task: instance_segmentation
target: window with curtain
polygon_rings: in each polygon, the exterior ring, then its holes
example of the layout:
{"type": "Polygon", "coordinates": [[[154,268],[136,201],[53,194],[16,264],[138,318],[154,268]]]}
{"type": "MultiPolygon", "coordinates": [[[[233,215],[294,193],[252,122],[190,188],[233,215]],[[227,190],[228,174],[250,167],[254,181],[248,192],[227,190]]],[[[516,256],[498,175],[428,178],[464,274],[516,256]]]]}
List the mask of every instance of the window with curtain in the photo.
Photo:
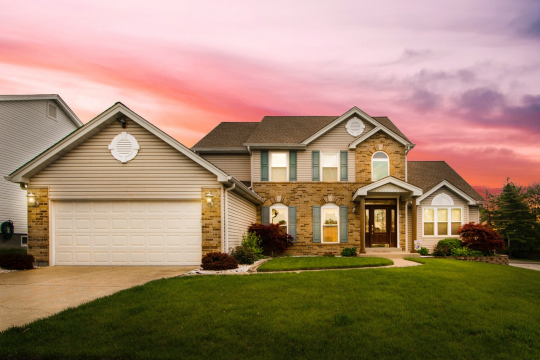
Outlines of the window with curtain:
{"type": "Polygon", "coordinates": [[[288,159],[287,152],[276,152],[272,151],[270,154],[270,180],[274,182],[286,182],[288,179],[288,159]]]}
{"type": "Polygon", "coordinates": [[[282,204],[274,204],[274,205],[270,207],[270,222],[272,223],[279,224],[288,234],[288,208],[286,205],[282,204]]]}
{"type": "Polygon", "coordinates": [[[322,159],[321,163],[322,171],[322,181],[339,181],[339,153],[322,153],[322,159]]]}
{"type": "Polygon", "coordinates": [[[322,224],[323,242],[328,243],[335,243],[339,242],[339,207],[335,206],[328,206],[322,208],[322,214],[321,212],[322,220],[322,224]]]}
{"type": "Polygon", "coordinates": [[[389,159],[387,154],[381,151],[374,153],[372,159],[372,181],[376,181],[389,176],[389,159]]]}
{"type": "Polygon", "coordinates": [[[462,208],[424,208],[423,213],[423,226],[424,230],[423,232],[424,236],[450,236],[448,235],[456,236],[458,235],[458,231],[462,224],[462,208]]]}

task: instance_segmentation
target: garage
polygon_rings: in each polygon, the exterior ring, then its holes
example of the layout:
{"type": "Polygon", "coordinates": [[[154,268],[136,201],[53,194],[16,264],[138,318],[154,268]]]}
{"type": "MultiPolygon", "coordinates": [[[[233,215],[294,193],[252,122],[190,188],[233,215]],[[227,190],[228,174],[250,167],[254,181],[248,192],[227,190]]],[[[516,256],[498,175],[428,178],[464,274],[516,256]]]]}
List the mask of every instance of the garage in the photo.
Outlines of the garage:
{"type": "Polygon", "coordinates": [[[51,259],[55,265],[198,265],[202,256],[201,245],[201,201],[53,201],[51,205],[52,215],[52,246],[54,250],[51,259]]]}

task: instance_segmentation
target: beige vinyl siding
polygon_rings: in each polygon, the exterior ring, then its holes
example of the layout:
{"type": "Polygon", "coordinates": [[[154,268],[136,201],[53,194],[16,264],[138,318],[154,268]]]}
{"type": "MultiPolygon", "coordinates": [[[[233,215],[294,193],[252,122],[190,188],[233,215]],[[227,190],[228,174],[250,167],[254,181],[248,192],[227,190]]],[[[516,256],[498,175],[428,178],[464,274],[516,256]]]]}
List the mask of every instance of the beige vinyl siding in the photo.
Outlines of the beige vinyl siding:
{"type": "Polygon", "coordinates": [[[412,218],[413,220],[412,213],[412,206],[409,205],[407,208],[407,239],[406,237],[408,248],[405,250],[410,251],[411,245],[411,241],[414,241],[413,236],[413,229],[412,218]]]}
{"type": "Polygon", "coordinates": [[[259,150],[253,150],[251,156],[251,165],[252,183],[255,182],[260,182],[261,180],[261,151],[259,150]]]}
{"type": "MultiPolygon", "coordinates": [[[[8,175],[70,133],[78,128],[68,117],[61,108],[57,106],[57,120],[47,117],[47,100],[20,100],[18,101],[0,101],[0,126],[1,130],[0,139],[0,193],[2,197],[0,204],[0,223],[9,220],[13,221],[16,233],[27,233],[27,218],[26,191],[21,189],[19,185],[4,180],[4,176],[8,175]]],[[[57,105],[54,101],[50,101],[57,105]]]]}
{"type": "Polygon", "coordinates": [[[242,235],[247,232],[248,228],[251,224],[256,222],[256,216],[257,206],[235,193],[229,192],[227,195],[228,206],[227,223],[228,245],[229,249],[241,245],[242,235]]]}
{"type": "Polygon", "coordinates": [[[436,208],[438,207],[443,208],[447,207],[450,208],[455,207],[453,208],[462,207],[462,224],[469,223],[469,207],[466,201],[458,195],[451,190],[446,187],[442,187],[433,193],[421,202],[421,205],[418,206],[418,233],[418,239],[422,241],[422,246],[432,250],[439,240],[449,237],[456,237],[454,236],[447,236],[423,237],[423,207],[432,207],[431,204],[434,197],[440,193],[444,193],[448,195],[452,198],[454,202],[454,206],[433,206],[436,208]]]}
{"type": "Polygon", "coordinates": [[[251,158],[249,154],[202,154],[201,156],[215,165],[228,174],[242,181],[251,181],[250,162],[251,158]]]}
{"type": "Polygon", "coordinates": [[[480,214],[479,207],[477,206],[469,206],[469,222],[471,222],[480,223],[480,214]]]}
{"type": "Polygon", "coordinates": [[[30,187],[50,187],[50,199],[165,199],[169,200],[201,198],[201,187],[219,187],[216,176],[134,122],[128,121],[127,128],[123,129],[119,123],[115,122],[34,176],[30,181],[30,187]],[[132,160],[124,164],[114,158],[107,148],[113,138],[124,131],[134,136],[138,141],[140,148],[138,155],[132,160]]]}

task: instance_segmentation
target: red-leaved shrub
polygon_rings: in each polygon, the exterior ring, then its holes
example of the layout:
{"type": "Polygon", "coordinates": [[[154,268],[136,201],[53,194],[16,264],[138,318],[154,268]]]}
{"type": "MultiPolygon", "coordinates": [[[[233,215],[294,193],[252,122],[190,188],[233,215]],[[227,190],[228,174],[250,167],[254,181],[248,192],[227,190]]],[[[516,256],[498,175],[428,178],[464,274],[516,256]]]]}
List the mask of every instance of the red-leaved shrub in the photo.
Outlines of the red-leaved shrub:
{"type": "Polygon", "coordinates": [[[458,233],[461,237],[464,246],[472,250],[482,251],[486,255],[490,255],[496,250],[505,250],[505,243],[501,236],[497,231],[486,225],[480,224],[476,224],[471,222],[462,226],[459,230],[458,233]]]}
{"type": "Polygon", "coordinates": [[[238,262],[234,258],[229,255],[225,253],[215,252],[210,252],[205,255],[202,259],[202,263],[201,265],[204,270],[225,270],[234,269],[238,268],[238,262]]]}
{"type": "Polygon", "coordinates": [[[274,256],[283,254],[286,250],[288,246],[292,244],[293,238],[291,235],[287,234],[283,227],[278,224],[270,224],[266,225],[255,223],[249,227],[248,232],[256,233],[261,239],[261,246],[263,250],[263,254],[267,256],[274,256]]]}
{"type": "Polygon", "coordinates": [[[0,255],[0,268],[11,270],[22,270],[33,269],[34,258],[32,255],[19,253],[6,253],[0,255]]]}

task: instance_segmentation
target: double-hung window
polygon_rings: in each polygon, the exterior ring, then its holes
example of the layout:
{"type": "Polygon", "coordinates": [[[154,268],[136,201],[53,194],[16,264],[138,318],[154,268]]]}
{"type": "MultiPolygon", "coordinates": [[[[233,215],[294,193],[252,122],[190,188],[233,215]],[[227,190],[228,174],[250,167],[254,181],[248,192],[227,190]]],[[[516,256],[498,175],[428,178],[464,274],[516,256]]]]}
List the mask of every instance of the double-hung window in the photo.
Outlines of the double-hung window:
{"type": "Polygon", "coordinates": [[[278,224],[288,233],[288,208],[285,204],[278,203],[273,205],[270,208],[270,217],[271,223],[278,224]]]}
{"type": "Polygon", "coordinates": [[[449,208],[435,207],[437,208],[426,207],[423,211],[423,232],[424,236],[458,236],[458,231],[462,224],[462,208],[449,208]]]}
{"type": "Polygon", "coordinates": [[[275,182],[284,182],[288,181],[288,152],[280,151],[270,151],[270,181],[275,182]]]}
{"type": "Polygon", "coordinates": [[[321,154],[322,158],[321,165],[322,181],[339,181],[339,152],[323,153],[321,154]]]}
{"type": "Polygon", "coordinates": [[[329,204],[321,207],[321,214],[322,220],[321,222],[323,238],[323,243],[339,243],[339,208],[337,205],[329,204]]]}

